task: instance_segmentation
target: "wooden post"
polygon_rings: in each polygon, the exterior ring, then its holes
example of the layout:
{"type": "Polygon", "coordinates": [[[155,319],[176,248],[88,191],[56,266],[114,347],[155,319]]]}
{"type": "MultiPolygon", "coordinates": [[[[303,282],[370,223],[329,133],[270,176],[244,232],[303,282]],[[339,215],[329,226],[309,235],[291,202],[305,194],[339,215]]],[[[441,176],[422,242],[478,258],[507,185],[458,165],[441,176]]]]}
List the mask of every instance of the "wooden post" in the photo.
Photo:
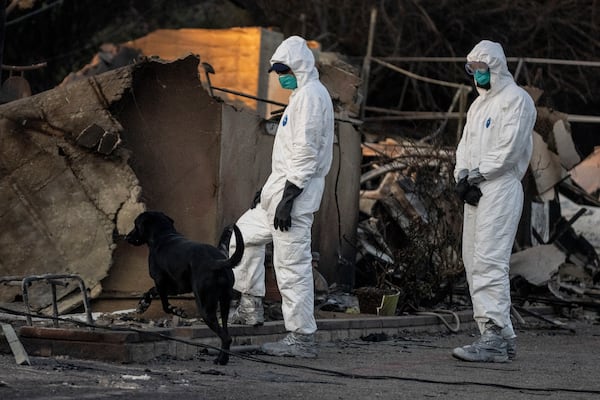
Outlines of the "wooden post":
{"type": "Polygon", "coordinates": [[[367,51],[363,63],[362,71],[361,75],[362,81],[362,98],[360,116],[362,120],[364,117],[367,98],[369,79],[371,58],[372,56],[372,50],[374,38],[375,27],[376,25],[377,10],[374,6],[371,11],[370,23],[368,40],[367,51]]]}

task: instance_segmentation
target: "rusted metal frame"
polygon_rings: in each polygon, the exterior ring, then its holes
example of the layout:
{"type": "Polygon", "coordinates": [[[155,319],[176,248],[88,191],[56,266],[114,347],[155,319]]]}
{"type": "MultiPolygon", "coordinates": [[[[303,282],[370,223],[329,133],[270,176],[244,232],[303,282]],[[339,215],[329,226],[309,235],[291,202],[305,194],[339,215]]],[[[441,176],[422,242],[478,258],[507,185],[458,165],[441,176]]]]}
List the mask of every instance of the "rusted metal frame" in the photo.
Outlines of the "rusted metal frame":
{"type": "Polygon", "coordinates": [[[87,320],[90,325],[94,324],[93,318],[91,312],[90,304],[85,285],[85,284],[80,276],[72,274],[44,274],[46,275],[29,276],[22,279],[21,286],[23,299],[27,312],[26,316],[28,325],[31,326],[32,324],[31,312],[29,303],[28,288],[33,281],[45,281],[51,285],[52,289],[53,323],[56,328],[58,325],[58,308],[56,294],[56,285],[66,286],[68,284],[60,280],[69,279],[77,281],[80,290],[83,298],[84,309],[85,309],[87,320]]]}

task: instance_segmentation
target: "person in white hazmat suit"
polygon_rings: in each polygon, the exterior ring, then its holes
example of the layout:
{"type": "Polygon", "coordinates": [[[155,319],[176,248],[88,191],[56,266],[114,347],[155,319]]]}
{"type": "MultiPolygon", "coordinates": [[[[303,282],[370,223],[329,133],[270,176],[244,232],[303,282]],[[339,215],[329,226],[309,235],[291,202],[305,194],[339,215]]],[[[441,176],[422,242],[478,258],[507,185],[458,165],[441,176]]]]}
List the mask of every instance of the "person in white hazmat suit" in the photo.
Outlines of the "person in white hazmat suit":
{"type": "MultiPolygon", "coordinates": [[[[277,356],[317,357],[314,335],[317,328],[314,316],[314,285],[312,271],[311,230],[314,213],[319,209],[324,189],[325,179],[332,163],[334,134],[334,114],[332,100],[326,88],[320,81],[314,57],[305,40],[298,36],[291,36],[281,43],[272,56],[270,72],[276,72],[283,88],[292,90],[289,100],[279,123],[273,145],[271,173],[263,187],[256,195],[252,207],[240,217],[237,223],[244,238],[245,250],[241,263],[234,270],[235,280],[234,289],[241,293],[240,303],[230,317],[230,323],[260,326],[264,320],[262,300],[265,294],[265,245],[273,241],[273,261],[278,286],[282,299],[282,310],[287,336],[278,342],[264,344],[261,349],[264,353],[277,356]]],[[[230,252],[235,250],[233,240],[230,252]]]]}
{"type": "Polygon", "coordinates": [[[532,98],[516,84],[508,69],[505,55],[501,45],[484,39],[477,44],[467,56],[466,70],[473,78],[479,95],[469,108],[463,134],[456,151],[456,163],[454,174],[457,184],[456,189],[460,197],[465,201],[464,210],[462,254],[473,307],[474,317],[482,336],[472,344],[454,349],[452,355],[461,360],[477,362],[505,362],[516,357],[516,337],[510,318],[510,302],[509,261],[523,206],[523,189],[521,181],[528,167],[532,152],[532,133],[536,118],[536,109],[532,98]]]}

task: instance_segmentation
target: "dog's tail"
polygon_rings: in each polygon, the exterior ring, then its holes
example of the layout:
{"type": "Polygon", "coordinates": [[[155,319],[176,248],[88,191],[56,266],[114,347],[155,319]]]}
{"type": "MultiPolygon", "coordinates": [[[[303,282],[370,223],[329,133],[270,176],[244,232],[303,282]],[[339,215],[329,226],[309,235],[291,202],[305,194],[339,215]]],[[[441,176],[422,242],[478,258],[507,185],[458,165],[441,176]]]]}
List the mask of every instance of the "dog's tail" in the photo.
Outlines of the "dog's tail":
{"type": "Polygon", "coordinates": [[[242,234],[237,225],[233,224],[225,228],[222,234],[219,243],[218,248],[227,258],[229,255],[229,244],[231,237],[232,232],[235,232],[236,249],[233,255],[229,258],[218,263],[219,267],[228,268],[233,268],[239,264],[242,258],[244,251],[244,243],[242,234]]]}

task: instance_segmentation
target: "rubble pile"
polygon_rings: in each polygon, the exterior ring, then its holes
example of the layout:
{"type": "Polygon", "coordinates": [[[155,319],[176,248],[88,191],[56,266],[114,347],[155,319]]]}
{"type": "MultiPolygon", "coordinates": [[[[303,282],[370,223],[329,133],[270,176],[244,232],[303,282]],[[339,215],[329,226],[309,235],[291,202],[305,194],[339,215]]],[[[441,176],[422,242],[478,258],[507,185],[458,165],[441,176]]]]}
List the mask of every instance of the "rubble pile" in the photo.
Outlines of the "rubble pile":
{"type": "MultiPolygon", "coordinates": [[[[468,301],[461,258],[462,206],[454,193],[453,165],[455,149],[446,149],[413,142],[388,139],[377,143],[362,143],[363,161],[360,198],[360,220],[357,232],[358,246],[355,293],[373,292],[372,288],[379,288],[381,293],[395,291],[400,293],[397,312],[425,307],[433,307],[458,300],[456,294],[462,294],[468,301]]],[[[600,263],[596,247],[572,226],[583,216],[592,217],[600,205],[598,199],[570,176],[582,162],[573,142],[567,115],[538,107],[538,118],[534,133],[534,152],[528,173],[524,179],[525,205],[511,260],[511,279],[514,303],[539,302],[597,311],[600,307],[600,263]],[[577,208],[563,214],[560,199],[569,199],[577,208]]]]}
{"type": "Polygon", "coordinates": [[[385,142],[363,144],[363,172],[361,177],[360,208],[361,218],[358,229],[358,252],[356,268],[356,288],[371,286],[388,292],[395,291],[400,293],[398,305],[401,309],[407,305],[429,307],[439,303],[451,293],[454,279],[463,271],[460,255],[461,217],[456,211],[460,205],[455,195],[452,175],[453,167],[453,153],[449,150],[416,143],[406,142],[399,143],[388,138],[385,142]]]}

